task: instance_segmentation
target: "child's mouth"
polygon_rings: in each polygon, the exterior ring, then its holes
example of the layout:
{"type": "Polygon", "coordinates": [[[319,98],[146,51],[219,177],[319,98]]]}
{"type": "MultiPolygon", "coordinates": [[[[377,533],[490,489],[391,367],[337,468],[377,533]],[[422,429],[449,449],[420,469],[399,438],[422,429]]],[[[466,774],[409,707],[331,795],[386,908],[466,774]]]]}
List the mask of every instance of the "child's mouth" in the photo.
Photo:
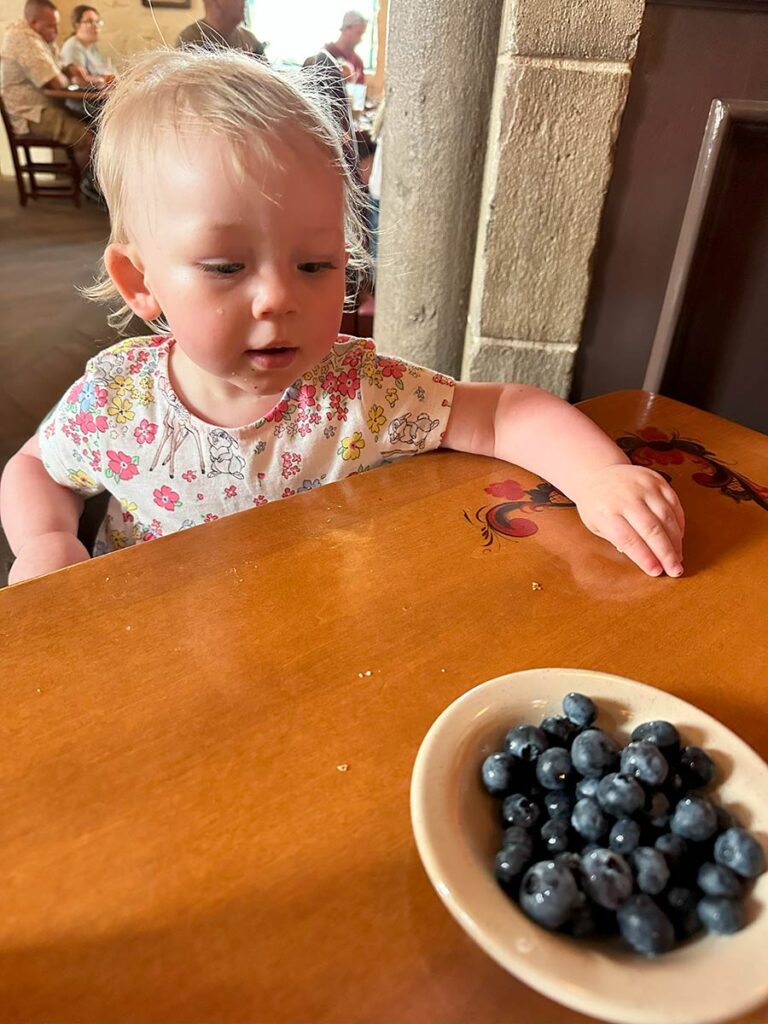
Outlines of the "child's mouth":
{"type": "Polygon", "coordinates": [[[280,369],[289,366],[296,354],[296,349],[289,346],[273,346],[268,348],[247,350],[246,354],[253,365],[261,369],[280,369]]]}

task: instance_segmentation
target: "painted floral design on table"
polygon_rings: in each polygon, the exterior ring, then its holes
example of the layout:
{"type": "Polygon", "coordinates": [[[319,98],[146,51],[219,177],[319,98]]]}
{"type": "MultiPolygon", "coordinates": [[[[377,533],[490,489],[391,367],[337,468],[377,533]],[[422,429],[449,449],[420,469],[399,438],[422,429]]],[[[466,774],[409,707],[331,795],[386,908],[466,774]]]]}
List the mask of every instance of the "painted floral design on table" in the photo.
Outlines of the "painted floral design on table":
{"type": "MultiPolygon", "coordinates": [[[[650,425],[637,432],[616,438],[616,443],[626,454],[633,464],[653,468],[668,480],[673,480],[666,467],[687,465],[693,468],[692,479],[697,484],[712,489],[737,502],[752,502],[768,512],[768,486],[761,486],[722,462],[699,441],[682,437],[675,432],[664,432],[650,425]]],[[[464,516],[467,521],[480,527],[487,549],[500,537],[524,538],[538,532],[538,523],[527,514],[555,509],[574,508],[574,504],[552,485],[544,481],[527,490],[515,480],[508,479],[490,484],[484,490],[493,497],[505,499],[498,504],[481,506],[473,515],[465,511],[464,516]]]]}

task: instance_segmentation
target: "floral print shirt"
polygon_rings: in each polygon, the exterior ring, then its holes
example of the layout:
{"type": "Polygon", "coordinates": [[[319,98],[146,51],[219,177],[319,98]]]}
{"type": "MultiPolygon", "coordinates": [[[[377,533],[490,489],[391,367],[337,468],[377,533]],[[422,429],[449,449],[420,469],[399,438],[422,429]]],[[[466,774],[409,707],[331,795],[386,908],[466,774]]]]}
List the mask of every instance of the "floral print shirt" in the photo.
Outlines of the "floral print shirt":
{"type": "Polygon", "coordinates": [[[169,380],[168,361],[172,337],[143,337],[120,342],[91,359],[82,375],[40,427],[39,440],[44,465],[53,480],[88,497],[108,490],[112,497],[93,552],[99,554],[178,531],[362,472],[400,457],[438,448],[445,431],[452,401],[453,379],[399,359],[379,355],[372,340],[340,336],[326,359],[294,382],[268,414],[250,425],[229,429],[209,424],[190,413],[176,395],[169,380]]]}

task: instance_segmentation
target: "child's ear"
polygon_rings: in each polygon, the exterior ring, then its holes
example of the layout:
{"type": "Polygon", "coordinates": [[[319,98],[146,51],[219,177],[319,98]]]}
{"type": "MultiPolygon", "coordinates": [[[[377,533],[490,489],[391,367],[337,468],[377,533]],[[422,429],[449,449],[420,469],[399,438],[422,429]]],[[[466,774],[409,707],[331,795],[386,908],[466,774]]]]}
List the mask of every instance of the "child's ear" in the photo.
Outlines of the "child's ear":
{"type": "Polygon", "coordinates": [[[104,260],[107,271],[119,292],[129,307],[137,316],[146,321],[152,320],[162,315],[162,310],[146,282],[143,264],[133,244],[119,244],[115,243],[108,246],[105,252],[104,260]]]}

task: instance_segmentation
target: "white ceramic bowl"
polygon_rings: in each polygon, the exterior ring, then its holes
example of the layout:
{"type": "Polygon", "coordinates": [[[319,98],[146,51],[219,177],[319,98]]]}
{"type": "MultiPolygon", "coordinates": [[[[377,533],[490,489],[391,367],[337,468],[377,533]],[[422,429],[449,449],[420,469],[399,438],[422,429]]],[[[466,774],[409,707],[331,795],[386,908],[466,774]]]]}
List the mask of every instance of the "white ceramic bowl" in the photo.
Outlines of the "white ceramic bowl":
{"type": "Polygon", "coordinates": [[[536,669],[506,675],[477,686],[453,702],[432,725],[416,757],[411,786],[411,815],[417,846],[427,874],[443,902],[460,925],[500,965],[543,994],[577,1010],[619,1024],[714,1024],[760,1005],[768,995],[768,872],[760,876],[747,902],[748,926],[733,936],[701,936],[654,960],[639,956],[615,940],[577,940],[539,928],[500,890],[493,876],[493,862],[500,836],[497,802],[486,794],[480,782],[480,767],[486,755],[501,748],[505,732],[515,724],[538,723],[545,715],[562,714],[561,699],[572,690],[592,696],[599,708],[597,724],[624,743],[633,727],[643,721],[664,719],[676,724],[685,743],[701,746],[714,756],[719,778],[711,788],[717,801],[737,814],[741,824],[757,833],[765,846],[768,829],[768,766],[753,750],[718,721],[689,704],[655,688],[610,674],[570,669],[536,669]]]}

